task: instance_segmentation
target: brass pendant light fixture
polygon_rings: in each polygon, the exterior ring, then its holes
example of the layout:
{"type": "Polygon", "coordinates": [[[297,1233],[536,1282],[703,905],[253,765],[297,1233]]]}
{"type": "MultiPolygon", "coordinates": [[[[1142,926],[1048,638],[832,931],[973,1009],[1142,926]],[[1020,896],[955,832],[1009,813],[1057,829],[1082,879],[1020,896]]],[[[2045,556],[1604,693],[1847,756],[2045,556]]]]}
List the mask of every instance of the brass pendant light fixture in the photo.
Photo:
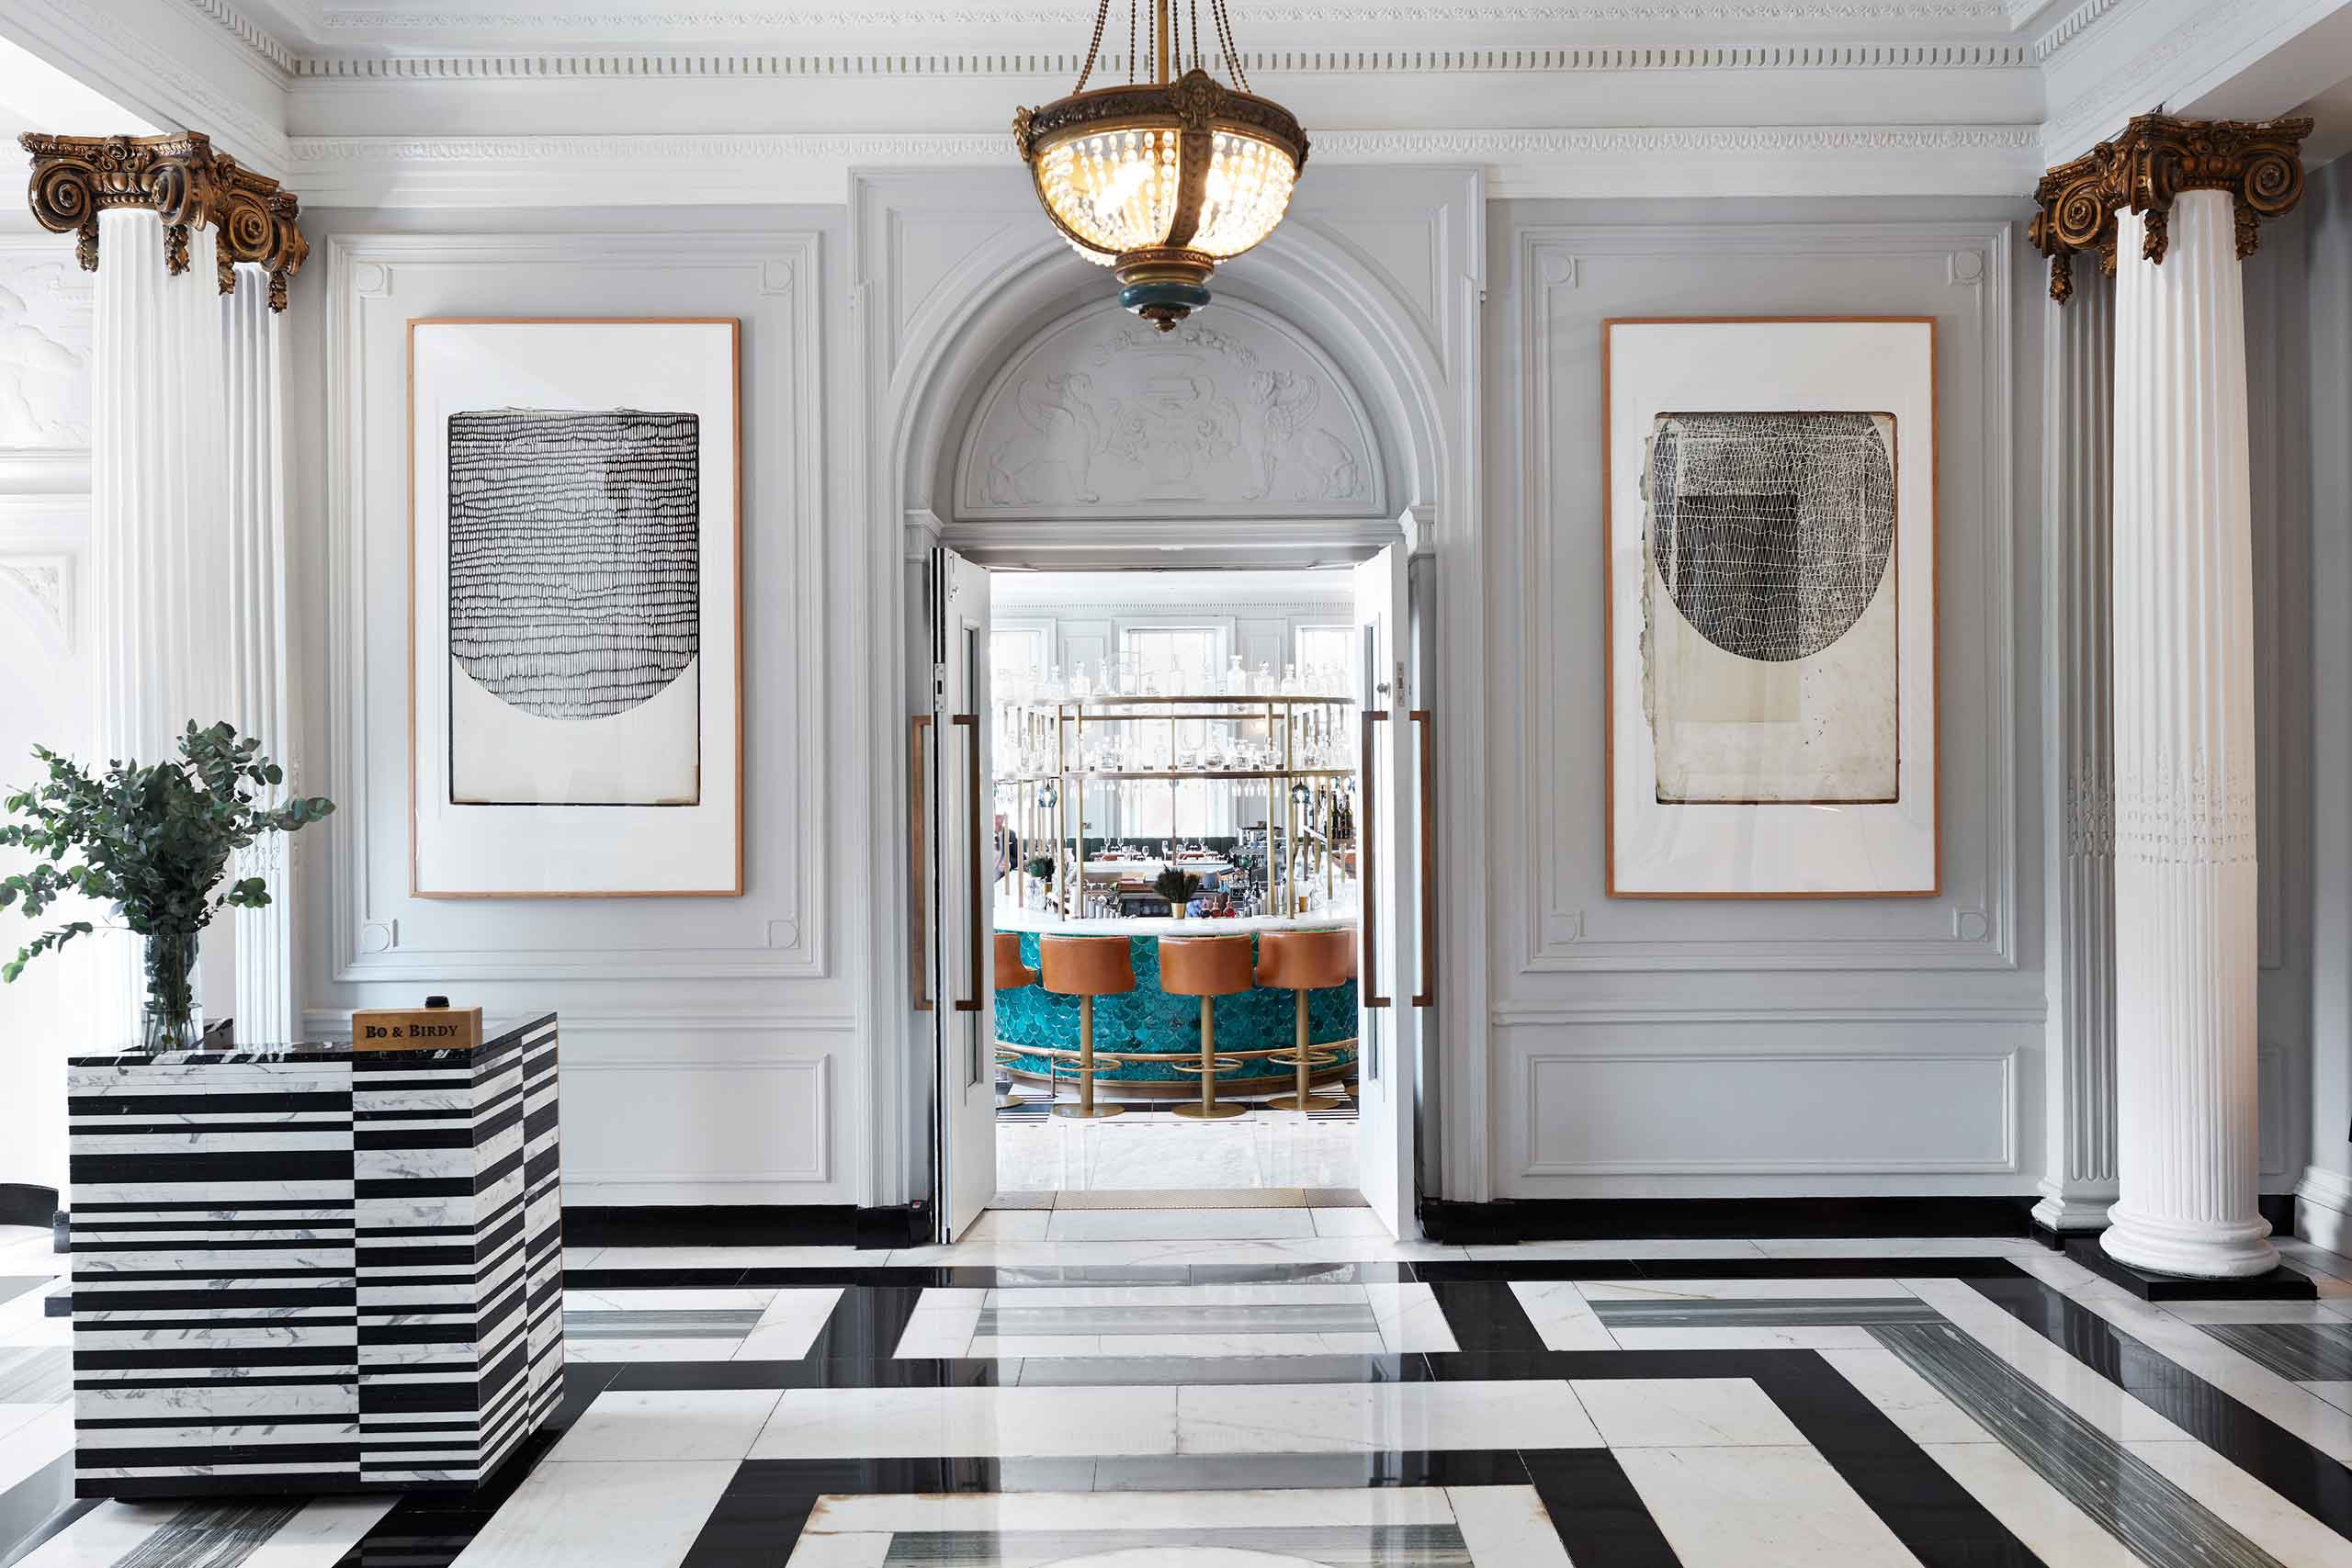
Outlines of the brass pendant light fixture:
{"type": "Polygon", "coordinates": [[[1145,82],[1133,80],[1142,0],[1130,0],[1129,83],[1089,90],[1112,0],[1099,0],[1091,39],[1073,94],[1037,108],[1017,110],[1013,130],[1045,211],[1081,256],[1114,271],[1122,304],[1166,332],[1209,299],[1206,282],[1217,264],[1258,245],[1281,220],[1308,151],[1306,134],[1286,108],[1250,93],[1223,0],[1210,0],[1217,51],[1232,85],[1220,82],[1206,70],[1199,29],[1199,0],[1187,0],[1190,39],[1172,0],[1151,0],[1145,82]]]}

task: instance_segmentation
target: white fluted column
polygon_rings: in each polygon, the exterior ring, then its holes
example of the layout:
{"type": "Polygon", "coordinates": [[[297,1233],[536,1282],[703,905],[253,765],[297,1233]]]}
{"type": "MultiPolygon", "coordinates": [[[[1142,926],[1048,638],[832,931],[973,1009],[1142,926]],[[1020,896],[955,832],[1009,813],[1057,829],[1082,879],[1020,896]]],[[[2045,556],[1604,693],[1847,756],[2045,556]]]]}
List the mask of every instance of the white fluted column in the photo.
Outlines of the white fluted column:
{"type": "MultiPolygon", "coordinates": [[[[229,551],[232,585],[226,626],[231,663],[226,716],[295,777],[288,705],[282,362],[277,314],[269,308],[269,273],[262,265],[239,264],[235,290],[220,299],[224,366],[229,551]]],[[[284,1042],[301,1038],[293,989],[289,836],[270,833],[242,852],[234,875],[262,878],[271,899],[266,907],[234,911],[235,1015],[241,1042],[284,1042]]]]}
{"type": "MultiPolygon", "coordinates": [[[[153,210],[119,209],[102,212],[93,322],[92,502],[89,568],[96,759],[152,761],[173,754],[186,722],[211,723],[224,716],[228,669],[223,625],[230,581],[222,405],[222,334],[212,230],[187,230],[187,266],[175,275],[166,265],[167,228],[153,210]]],[[[136,1043],[143,987],[137,939],[111,933],[94,942],[89,1026],[94,1042],[136,1043]]]]}
{"type": "Polygon", "coordinates": [[[2278,1262],[2257,1204],[2256,816],[2250,491],[2242,290],[2230,194],[2183,190],[2170,206],[2168,250],[2160,265],[2143,259],[2143,220],[2120,211],[2115,376],[2113,744],[2117,807],[2115,885],[2120,1198],[2101,1244],[2119,1261],[2162,1272],[2215,1280],[2264,1273],[2278,1262]]]}
{"type": "Polygon", "coordinates": [[[2110,737],[2112,632],[2109,615],[2114,416],[2114,288],[2096,267],[2087,267],[2067,302],[2046,307],[2045,464],[2045,708],[2049,721],[2044,795],[2051,831],[2048,876],[2047,1162],[2033,1218],[2057,1232],[2101,1230],[2118,1196],[2116,1130],[2114,785],[2110,737]]]}

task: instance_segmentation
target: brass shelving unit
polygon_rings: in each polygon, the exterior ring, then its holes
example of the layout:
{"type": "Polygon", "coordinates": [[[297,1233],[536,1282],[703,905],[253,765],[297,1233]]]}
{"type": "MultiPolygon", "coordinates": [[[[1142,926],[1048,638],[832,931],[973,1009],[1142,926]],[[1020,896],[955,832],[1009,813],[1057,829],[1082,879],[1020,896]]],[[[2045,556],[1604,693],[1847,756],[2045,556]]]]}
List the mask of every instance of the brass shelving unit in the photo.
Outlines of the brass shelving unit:
{"type": "Polygon", "coordinates": [[[1303,826],[1292,789],[1298,784],[1331,785],[1357,775],[1352,766],[1309,766],[1299,761],[1314,744],[1324,744],[1331,755],[1353,756],[1357,705],[1353,698],[1327,695],[1116,695],[1005,704],[1023,750],[1035,756],[1050,750],[1056,766],[1045,772],[999,775],[997,783],[1018,790],[1023,843],[1052,842],[1056,867],[1050,906],[1067,919],[1080,915],[1083,897],[1084,790],[1087,784],[1167,781],[1172,793],[1181,782],[1261,783],[1266,786],[1268,913],[1301,913],[1305,888],[1292,863],[1304,833],[1315,852],[1311,875],[1323,881],[1328,893],[1337,877],[1337,848],[1303,826]],[[1089,728],[1166,723],[1170,758],[1179,754],[1175,725],[1203,720],[1233,726],[1237,736],[1249,728],[1277,751],[1276,764],[1260,768],[1090,769],[1081,765],[1089,728]],[[1078,844],[1081,870],[1073,885],[1063,847],[1078,844]],[[1276,854],[1271,829],[1280,818],[1282,851],[1276,854]]]}

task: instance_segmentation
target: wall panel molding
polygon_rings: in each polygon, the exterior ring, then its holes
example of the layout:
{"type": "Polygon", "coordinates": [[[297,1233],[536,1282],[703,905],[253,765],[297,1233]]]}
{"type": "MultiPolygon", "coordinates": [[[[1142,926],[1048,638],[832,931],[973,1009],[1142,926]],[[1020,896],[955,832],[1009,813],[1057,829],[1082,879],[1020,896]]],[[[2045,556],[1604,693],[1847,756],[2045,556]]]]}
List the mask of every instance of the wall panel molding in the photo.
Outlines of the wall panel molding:
{"type": "MultiPolygon", "coordinates": [[[[826,721],[825,593],[820,235],[799,231],[645,234],[335,234],[327,242],[325,471],[331,734],[325,791],[342,806],[328,863],[328,954],[334,981],[819,978],[828,975],[825,827],[831,804],[821,738],[826,721]],[[788,520],[761,513],[761,491],[743,497],[745,641],[763,634],[752,570],[777,570],[759,557],[780,544],[788,549],[793,614],[764,622],[791,635],[789,709],[746,667],[746,735],[765,726],[799,738],[798,766],[762,778],[747,758],[747,787],[760,803],[744,832],[782,838],[787,854],[783,877],[755,898],[712,902],[741,920],[741,940],[559,946],[424,946],[404,940],[401,912],[439,908],[411,901],[405,878],[378,877],[381,865],[407,866],[407,838],[389,850],[373,842],[377,792],[390,790],[406,822],[405,736],[372,735],[368,724],[372,683],[388,680],[406,693],[407,668],[369,668],[370,617],[404,616],[405,604],[384,604],[368,570],[368,539],[385,530],[406,541],[405,445],[388,452],[369,446],[369,377],[390,354],[404,386],[405,330],[386,315],[369,335],[368,302],[388,299],[393,274],[407,279],[406,300],[431,268],[546,269],[580,278],[607,272],[714,275],[707,308],[726,310],[725,286],[787,299],[792,328],[784,353],[790,409],[763,410],[751,357],[743,363],[746,460],[789,461],[787,475],[766,485],[790,509],[788,520]],[[376,490],[387,467],[401,476],[398,491],[376,490]],[[788,450],[768,436],[789,429],[788,450]]],[[[780,352],[754,338],[754,354],[780,352]]]]}
{"type": "MultiPolygon", "coordinates": [[[[1524,228],[1516,242],[1525,365],[1520,458],[1530,566],[1522,582],[1527,724],[1519,745],[1521,840],[1533,847],[1517,966],[1523,973],[1717,970],[1980,970],[2018,968],[2018,843],[2010,223],[1977,221],[1524,228]],[[1598,310],[1589,298],[1593,260],[1694,255],[1807,258],[1930,263],[1956,295],[1974,300],[1939,326],[1939,391],[1958,377],[1960,354],[1974,355],[1977,386],[1964,420],[1949,400],[1939,402],[1939,567],[1974,550],[1973,581],[1945,569],[1939,585],[1944,890],[1939,900],[1887,903],[1876,927],[1918,924],[1938,907],[1954,907],[1939,929],[1869,935],[1787,934],[1785,920],[1749,919],[1756,934],[1616,937],[1607,931],[1626,908],[1569,880],[1568,834],[1591,842],[1607,830],[1599,783],[1565,791],[1545,773],[1545,758],[1600,755],[1600,736],[1561,733],[1557,682],[1566,637],[1599,679],[1599,615],[1560,615],[1550,602],[1562,571],[1598,571],[1600,551],[1592,538],[1560,526],[1564,515],[1599,515],[1598,466],[1563,472],[1555,421],[1554,345],[1566,316],[1597,334],[1600,315],[1710,313],[1701,305],[1598,310]],[[1974,661],[1984,711],[1981,738],[1955,717],[1955,671],[1974,661]],[[1956,828],[1969,803],[1982,800],[1981,854],[1962,861],[1956,828]],[[1964,464],[1975,469],[1975,508],[1955,503],[1953,476],[1964,464]],[[1951,259],[1969,253],[1981,260],[1972,270],[1951,259]]],[[[1598,353],[1569,357],[1585,374],[1599,375],[1598,353]]]]}
{"type": "MultiPolygon", "coordinates": [[[[1880,1050],[1634,1050],[1606,1048],[1529,1053],[1522,1059],[1524,1117],[1521,1178],[1663,1176],[1804,1176],[2003,1174],[2018,1168],[2017,1055],[2014,1048],[1937,1051],[1880,1050]],[[1931,1114],[1935,1133],[1974,1133],[1994,1145],[1989,1153],[1888,1153],[1691,1156],[1662,1154],[1615,1158],[1546,1154],[1545,1107],[1596,1101],[1595,1068],[1615,1082],[1611,1113],[1638,1127],[1645,1119],[1645,1098],[1689,1104],[1682,1130],[1702,1132],[1701,1142],[1732,1142],[1727,1134],[1754,1130],[1767,1121],[1812,1148],[1837,1148],[1836,1123],[1860,1134],[1870,1130],[1855,1114],[1859,1105],[1826,1106],[1818,1099],[1807,1101],[1813,1114],[1748,1115],[1736,1124],[1710,1124],[1675,1070],[1701,1074],[1714,1086],[1770,1077],[1795,1084],[1807,1069],[1827,1072],[1837,1087],[1851,1089],[1874,1069],[1895,1069],[1907,1088],[1922,1069],[1940,1066],[1945,1092],[1931,1114]],[[1645,1072],[1658,1080],[1648,1095],[1629,1091],[1645,1072]],[[1561,1080],[1547,1100],[1545,1079],[1561,1080]]],[[[1904,1142],[1906,1148],[1935,1146],[1923,1135],[1904,1142]]]]}

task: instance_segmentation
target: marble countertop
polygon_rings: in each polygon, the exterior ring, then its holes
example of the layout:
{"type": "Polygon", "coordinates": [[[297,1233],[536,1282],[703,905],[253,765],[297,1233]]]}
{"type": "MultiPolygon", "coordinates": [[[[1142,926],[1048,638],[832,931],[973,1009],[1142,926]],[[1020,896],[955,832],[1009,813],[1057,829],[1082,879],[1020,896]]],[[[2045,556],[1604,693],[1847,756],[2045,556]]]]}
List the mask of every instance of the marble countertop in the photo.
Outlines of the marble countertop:
{"type": "Polygon", "coordinates": [[[358,1056],[372,1061],[431,1061],[470,1056],[473,1049],[486,1050],[511,1043],[517,1036],[555,1020],[555,1013],[519,1020],[511,1018],[485,1019],[481,1045],[475,1048],[437,1047],[413,1050],[375,1050],[356,1053],[349,1041],[325,1041],[277,1043],[236,1043],[226,1049],[150,1052],[129,1046],[92,1052],[67,1057],[68,1066],[203,1066],[307,1061],[340,1061],[358,1056]]]}
{"type": "Polygon", "coordinates": [[[1268,915],[1224,918],[1063,918],[1052,912],[998,906],[992,912],[996,931],[1091,936],[1207,936],[1296,930],[1352,929],[1359,921],[1354,908],[1325,910],[1294,917],[1268,915]]]}

